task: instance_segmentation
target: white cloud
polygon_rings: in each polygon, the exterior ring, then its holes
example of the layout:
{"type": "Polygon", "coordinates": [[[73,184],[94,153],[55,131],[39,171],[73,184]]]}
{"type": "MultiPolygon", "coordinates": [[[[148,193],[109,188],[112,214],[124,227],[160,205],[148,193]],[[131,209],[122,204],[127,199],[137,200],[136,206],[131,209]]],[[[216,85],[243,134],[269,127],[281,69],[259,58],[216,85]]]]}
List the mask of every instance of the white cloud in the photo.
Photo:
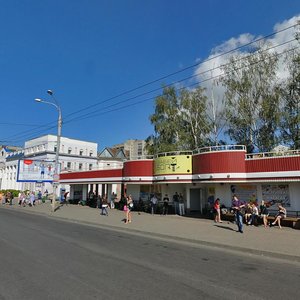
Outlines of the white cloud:
{"type": "MultiPolygon", "coordinates": [[[[211,95],[212,85],[215,102],[219,102],[219,106],[221,109],[221,100],[223,99],[224,89],[220,86],[213,86],[213,80],[208,80],[211,78],[217,79],[221,74],[221,65],[225,64],[232,53],[228,53],[228,52],[261,38],[260,36],[255,36],[250,33],[243,33],[237,37],[233,37],[219,45],[211,50],[211,54],[207,57],[203,63],[199,65],[194,74],[197,75],[196,80],[200,82],[202,86],[207,88],[209,97],[211,95]]],[[[286,30],[283,30],[298,23],[300,20],[300,14],[282,22],[274,25],[274,32],[278,32],[270,38],[265,41],[273,46],[279,45],[287,42],[295,38],[295,34],[297,29],[296,26],[286,30]]],[[[298,43],[295,40],[294,42],[288,43],[268,51],[275,51],[279,53],[293,47],[298,43]]],[[[287,70],[285,70],[283,62],[283,55],[279,65],[277,75],[279,79],[284,79],[287,75],[287,70]]],[[[253,46],[247,46],[233,52],[236,54],[247,55],[250,51],[254,49],[256,45],[254,42],[253,46]]]]}

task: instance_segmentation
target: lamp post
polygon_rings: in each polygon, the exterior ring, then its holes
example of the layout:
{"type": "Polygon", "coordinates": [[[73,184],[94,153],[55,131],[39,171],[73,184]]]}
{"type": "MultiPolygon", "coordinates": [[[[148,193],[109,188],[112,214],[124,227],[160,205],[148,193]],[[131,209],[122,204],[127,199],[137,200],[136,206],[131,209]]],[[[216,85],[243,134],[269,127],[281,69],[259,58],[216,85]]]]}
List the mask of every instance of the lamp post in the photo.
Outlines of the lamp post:
{"type": "MultiPolygon", "coordinates": [[[[35,101],[41,103],[45,103],[53,106],[57,109],[58,113],[58,121],[57,125],[58,129],[57,134],[57,142],[55,160],[55,172],[54,177],[55,175],[57,176],[59,172],[59,154],[60,144],[61,134],[62,122],[62,118],[61,109],[53,95],[53,94],[52,90],[48,90],[47,93],[54,99],[55,103],[51,102],[45,101],[39,98],[36,98],[35,101]]],[[[53,194],[52,207],[52,211],[55,212],[56,200],[57,186],[57,182],[54,182],[53,180],[53,194]]]]}

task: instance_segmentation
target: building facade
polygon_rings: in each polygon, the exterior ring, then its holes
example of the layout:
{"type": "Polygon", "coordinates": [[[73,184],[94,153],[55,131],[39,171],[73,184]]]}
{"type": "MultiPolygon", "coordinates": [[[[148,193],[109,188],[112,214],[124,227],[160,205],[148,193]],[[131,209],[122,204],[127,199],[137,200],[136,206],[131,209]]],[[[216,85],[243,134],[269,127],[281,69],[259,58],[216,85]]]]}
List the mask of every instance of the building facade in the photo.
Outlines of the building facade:
{"type": "Polygon", "coordinates": [[[235,193],[242,200],[247,201],[254,200],[259,202],[265,200],[275,207],[276,203],[283,203],[289,212],[300,212],[300,155],[300,151],[283,151],[275,153],[267,153],[247,154],[245,146],[229,145],[203,148],[193,151],[164,153],[158,154],[151,158],[131,160],[125,161],[122,168],[90,171],[65,173],[60,175],[60,182],[64,184],[70,184],[72,198],[74,191],[82,198],[86,197],[90,185],[104,184],[109,185],[117,183],[123,185],[125,193],[132,195],[135,201],[141,199],[148,200],[154,192],[161,200],[163,195],[168,194],[172,203],[172,197],[176,192],[183,194],[186,211],[203,213],[216,198],[220,198],[223,205],[230,208],[232,197],[235,193]]]}
{"type": "MultiPolygon", "coordinates": [[[[24,149],[17,151],[10,151],[6,153],[4,148],[0,153],[0,156],[3,158],[0,162],[1,189],[6,189],[29,190],[33,191],[40,190],[52,193],[52,186],[51,182],[36,181],[32,180],[18,182],[19,166],[19,160],[36,161],[54,162],[55,160],[57,140],[57,136],[53,135],[45,135],[25,142],[24,149]]],[[[65,172],[91,170],[98,168],[97,161],[97,143],[62,137],[61,138],[59,153],[59,158],[60,170],[65,172]]],[[[60,185],[59,189],[62,188],[67,190],[70,188],[66,185],[60,185]]]]}

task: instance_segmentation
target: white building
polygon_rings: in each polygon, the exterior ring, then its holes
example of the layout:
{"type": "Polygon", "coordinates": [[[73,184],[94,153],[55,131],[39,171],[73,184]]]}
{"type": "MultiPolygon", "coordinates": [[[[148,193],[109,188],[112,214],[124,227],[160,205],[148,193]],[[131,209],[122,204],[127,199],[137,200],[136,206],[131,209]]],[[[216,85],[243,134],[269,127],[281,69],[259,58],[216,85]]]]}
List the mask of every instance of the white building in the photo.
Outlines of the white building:
{"type": "MultiPolygon", "coordinates": [[[[22,151],[8,152],[6,153],[4,149],[0,152],[0,156],[2,159],[0,162],[0,189],[37,190],[52,192],[52,184],[48,182],[17,182],[18,166],[19,159],[27,159],[41,161],[55,161],[57,140],[57,136],[53,135],[46,135],[25,142],[25,146],[22,151]]],[[[62,137],[61,138],[59,153],[59,160],[61,171],[77,171],[92,170],[97,168],[97,143],[62,137]]],[[[61,188],[68,190],[68,186],[60,186],[58,190],[61,188]]]]}
{"type": "Polygon", "coordinates": [[[22,159],[24,154],[22,150],[18,150],[21,148],[11,147],[2,147],[1,151],[0,152],[0,190],[5,189],[14,189],[18,190],[22,188],[22,183],[16,181],[17,176],[18,166],[19,159],[22,159]]]}

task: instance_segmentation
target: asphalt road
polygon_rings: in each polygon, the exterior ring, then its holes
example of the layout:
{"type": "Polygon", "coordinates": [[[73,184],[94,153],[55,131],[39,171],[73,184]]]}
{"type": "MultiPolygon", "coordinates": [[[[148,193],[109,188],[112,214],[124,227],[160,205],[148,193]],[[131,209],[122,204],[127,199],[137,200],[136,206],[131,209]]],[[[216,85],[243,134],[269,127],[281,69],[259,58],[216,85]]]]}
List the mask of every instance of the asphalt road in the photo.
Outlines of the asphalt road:
{"type": "Polygon", "coordinates": [[[245,255],[197,245],[192,246],[133,235],[127,233],[61,221],[41,216],[6,210],[0,210],[0,299],[109,299],[252,299],[299,299],[300,264],[249,255],[245,255]]]}

